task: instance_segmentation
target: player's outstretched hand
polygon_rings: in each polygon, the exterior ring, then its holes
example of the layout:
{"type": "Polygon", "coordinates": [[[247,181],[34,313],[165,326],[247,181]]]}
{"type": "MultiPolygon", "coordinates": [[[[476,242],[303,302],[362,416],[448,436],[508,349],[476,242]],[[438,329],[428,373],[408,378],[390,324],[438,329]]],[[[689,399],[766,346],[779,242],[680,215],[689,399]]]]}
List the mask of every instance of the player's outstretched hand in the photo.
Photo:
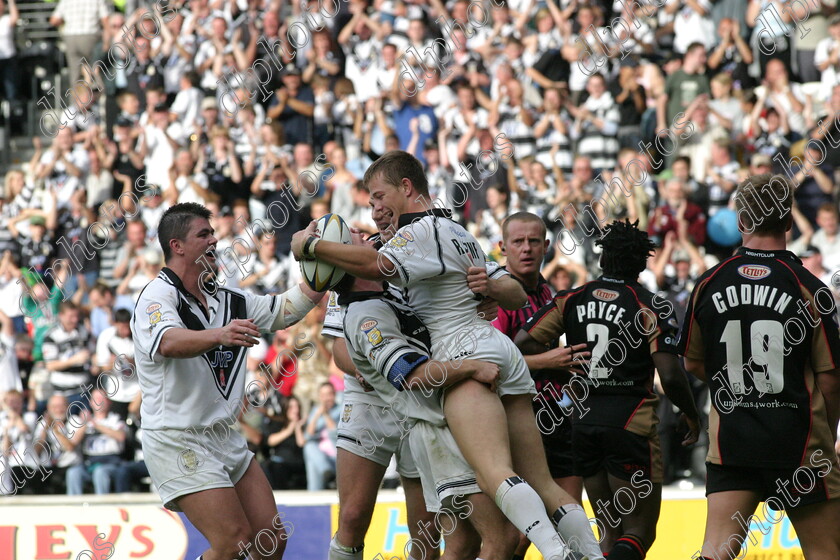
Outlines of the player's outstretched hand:
{"type": "Polygon", "coordinates": [[[291,248],[294,258],[299,261],[302,257],[303,246],[306,240],[311,236],[316,236],[316,229],[317,221],[312,220],[306,229],[296,232],[292,237],[291,248]]]}
{"type": "Polygon", "coordinates": [[[488,321],[494,321],[498,316],[499,307],[497,301],[492,298],[483,298],[479,303],[477,307],[477,311],[480,317],[488,321]]]}
{"type": "Polygon", "coordinates": [[[221,328],[222,333],[221,344],[225,346],[237,346],[252,347],[259,343],[260,332],[253,320],[249,319],[235,319],[225,326],[221,328]]]}
{"type": "Polygon", "coordinates": [[[499,367],[495,364],[478,360],[476,363],[476,371],[473,375],[472,378],[481,383],[489,385],[491,391],[496,392],[496,385],[500,374],[499,367]]]}
{"type": "Polygon", "coordinates": [[[689,446],[697,442],[699,438],[699,433],[701,429],[699,419],[689,417],[684,412],[680,416],[680,420],[677,426],[677,430],[680,431],[687,428],[688,430],[682,442],[682,446],[689,446]]]}
{"type": "Polygon", "coordinates": [[[487,274],[486,268],[482,266],[483,267],[469,267],[467,271],[467,278],[468,286],[473,293],[480,294],[486,296],[489,294],[489,278],[487,274]]]}
{"type": "Polygon", "coordinates": [[[575,345],[556,348],[549,351],[549,355],[551,356],[554,363],[554,367],[568,370],[578,374],[585,375],[586,373],[585,367],[589,365],[589,358],[592,353],[586,350],[588,344],[582,343],[575,345]]]}

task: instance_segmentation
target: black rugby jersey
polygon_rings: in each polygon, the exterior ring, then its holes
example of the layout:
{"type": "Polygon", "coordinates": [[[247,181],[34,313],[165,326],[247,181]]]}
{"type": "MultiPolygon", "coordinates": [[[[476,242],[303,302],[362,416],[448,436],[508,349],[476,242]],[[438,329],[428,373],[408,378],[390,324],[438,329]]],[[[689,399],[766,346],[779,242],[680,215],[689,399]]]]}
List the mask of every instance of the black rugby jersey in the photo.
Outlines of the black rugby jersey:
{"type": "MultiPolygon", "coordinates": [[[[641,435],[649,435],[656,421],[654,406],[659,399],[652,390],[654,365],[651,355],[660,351],[676,353],[677,325],[671,304],[648,291],[635,281],[625,281],[602,276],[596,280],[589,282],[578,288],[558,293],[553,300],[526,322],[525,329],[536,341],[545,344],[565,333],[568,345],[586,343],[592,355],[586,379],[588,392],[582,406],[590,411],[575,419],[575,423],[620,427],[641,435]]],[[[577,397],[582,397],[582,390],[574,388],[577,397]]]]}
{"type": "Polygon", "coordinates": [[[828,288],[802,266],[801,261],[788,251],[758,251],[742,247],[731,257],[702,275],[693,291],[680,337],[679,352],[689,359],[703,361],[713,406],[709,421],[710,445],[707,460],[716,464],[794,468],[806,463],[814,450],[833,451],[833,441],[827,422],[823,397],[815,385],[814,373],[837,368],[840,360],[840,338],[835,318],[833,296],[828,288]]]}

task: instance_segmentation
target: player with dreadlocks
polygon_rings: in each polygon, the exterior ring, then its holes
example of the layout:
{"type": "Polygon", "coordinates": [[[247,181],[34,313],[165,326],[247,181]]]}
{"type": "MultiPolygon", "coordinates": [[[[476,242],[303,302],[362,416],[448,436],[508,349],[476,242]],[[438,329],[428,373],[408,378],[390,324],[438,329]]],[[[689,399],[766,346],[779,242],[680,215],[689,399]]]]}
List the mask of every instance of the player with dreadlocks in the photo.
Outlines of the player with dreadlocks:
{"type": "Polygon", "coordinates": [[[671,305],[641,286],[637,279],[654,247],[646,233],[627,220],[609,224],[595,243],[603,249],[601,260],[602,276],[577,288],[559,293],[527,322],[515,339],[524,354],[541,354],[565,332],[568,345],[586,343],[592,354],[584,381],[570,393],[578,401],[577,414],[573,419],[572,445],[575,475],[582,477],[586,490],[597,516],[602,549],[611,560],[641,560],[653,544],[660,509],[663,468],[657,429],[657,394],[653,391],[655,369],[659,372],[661,386],[667,396],[682,411],[689,428],[682,445],[692,445],[698,438],[699,418],[687,380],[676,353],[677,324],[671,305]]]}

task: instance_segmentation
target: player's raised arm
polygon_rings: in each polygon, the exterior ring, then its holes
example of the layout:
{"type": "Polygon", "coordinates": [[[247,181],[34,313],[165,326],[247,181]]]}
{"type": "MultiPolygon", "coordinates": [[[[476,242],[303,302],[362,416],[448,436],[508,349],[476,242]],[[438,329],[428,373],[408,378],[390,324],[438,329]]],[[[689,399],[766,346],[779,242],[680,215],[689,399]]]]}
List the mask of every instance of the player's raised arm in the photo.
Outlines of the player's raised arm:
{"type": "Polygon", "coordinates": [[[490,277],[485,267],[469,267],[467,271],[467,280],[469,288],[475,293],[496,300],[501,307],[508,310],[514,310],[522,308],[527,302],[527,296],[521,284],[508,274],[501,274],[494,277],[490,277]]]}
{"type": "Polygon", "coordinates": [[[395,265],[388,258],[369,246],[361,245],[349,245],[318,239],[315,232],[316,222],[312,221],[306,229],[293,234],[291,247],[295,259],[311,258],[316,257],[320,260],[341,268],[351,275],[368,280],[381,281],[392,279],[397,273],[395,265]]]}

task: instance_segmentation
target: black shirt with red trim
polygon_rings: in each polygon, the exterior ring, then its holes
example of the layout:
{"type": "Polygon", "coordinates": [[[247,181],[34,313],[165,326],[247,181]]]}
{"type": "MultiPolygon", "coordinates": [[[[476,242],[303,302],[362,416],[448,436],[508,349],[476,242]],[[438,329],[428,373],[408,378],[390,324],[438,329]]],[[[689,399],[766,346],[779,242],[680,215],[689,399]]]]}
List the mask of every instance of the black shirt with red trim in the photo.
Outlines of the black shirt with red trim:
{"type": "Polygon", "coordinates": [[[710,444],[708,460],[714,464],[794,468],[807,463],[813,451],[821,449],[828,453],[834,447],[825,412],[825,402],[816,384],[815,373],[833,370],[840,364],[840,343],[833,296],[827,287],[803,267],[800,260],[789,251],[760,251],[742,247],[731,257],[705,273],[694,288],[679,341],[679,352],[687,358],[703,362],[713,407],[709,421],[710,444]]]}
{"type": "MultiPolygon", "coordinates": [[[[552,301],[526,322],[525,329],[536,341],[544,344],[565,333],[567,345],[586,343],[592,355],[586,378],[587,391],[583,404],[589,412],[582,415],[575,423],[620,427],[646,436],[654,426],[655,418],[651,408],[658,400],[652,389],[654,372],[653,353],[660,352],[676,353],[677,324],[672,304],[643,288],[637,281],[629,281],[602,276],[575,289],[558,293],[552,301]],[[640,423],[639,413],[644,409],[645,420],[640,423]]],[[[584,391],[576,387],[575,392],[579,399],[584,391]]]]}

